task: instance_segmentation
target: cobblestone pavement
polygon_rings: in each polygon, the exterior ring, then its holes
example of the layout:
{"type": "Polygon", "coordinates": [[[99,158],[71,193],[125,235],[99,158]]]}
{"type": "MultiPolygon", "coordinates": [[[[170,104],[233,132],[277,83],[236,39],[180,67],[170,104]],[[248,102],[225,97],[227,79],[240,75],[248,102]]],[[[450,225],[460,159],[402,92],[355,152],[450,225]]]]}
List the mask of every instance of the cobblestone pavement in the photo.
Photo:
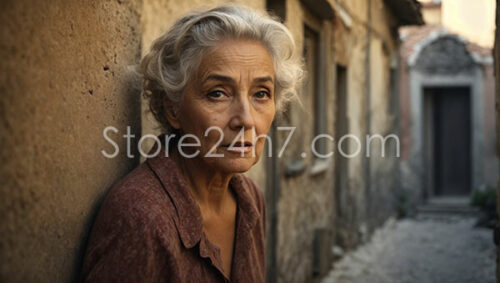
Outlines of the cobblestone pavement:
{"type": "Polygon", "coordinates": [[[479,282],[484,283],[495,282],[495,246],[492,240],[492,230],[474,227],[477,218],[460,216],[441,217],[406,219],[399,221],[389,220],[383,227],[376,231],[369,242],[356,250],[347,254],[340,260],[335,263],[334,267],[321,283],[390,283],[394,282],[403,283],[414,283],[479,282]]]}

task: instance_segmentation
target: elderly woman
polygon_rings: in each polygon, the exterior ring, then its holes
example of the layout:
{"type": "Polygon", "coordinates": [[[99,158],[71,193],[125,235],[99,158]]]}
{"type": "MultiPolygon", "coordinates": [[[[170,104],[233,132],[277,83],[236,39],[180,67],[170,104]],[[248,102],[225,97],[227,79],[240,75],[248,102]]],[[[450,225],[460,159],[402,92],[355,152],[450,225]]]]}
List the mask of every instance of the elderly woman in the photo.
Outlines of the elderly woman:
{"type": "Polygon", "coordinates": [[[267,133],[277,111],[285,101],[296,95],[295,90],[302,73],[301,65],[296,55],[293,38],[285,26],[268,16],[240,6],[225,5],[206,11],[190,13],[176,21],[169,31],[155,41],[149,53],[142,59],[140,71],[144,78],[144,93],[150,100],[150,109],[169,137],[150,151],[156,153],[114,186],[107,195],[93,226],[84,260],[82,279],[89,282],[265,282],[264,234],[265,230],[265,202],[261,190],[249,179],[240,173],[247,171],[258,161],[266,138],[255,138],[267,133]]]}

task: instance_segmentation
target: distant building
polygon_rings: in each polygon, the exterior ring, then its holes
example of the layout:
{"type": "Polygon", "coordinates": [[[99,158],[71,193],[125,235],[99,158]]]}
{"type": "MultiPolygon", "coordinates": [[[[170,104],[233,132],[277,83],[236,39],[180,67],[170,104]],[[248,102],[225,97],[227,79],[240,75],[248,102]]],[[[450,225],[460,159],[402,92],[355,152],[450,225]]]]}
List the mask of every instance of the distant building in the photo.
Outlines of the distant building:
{"type": "Polygon", "coordinates": [[[496,186],[498,175],[498,162],[495,150],[496,139],[494,119],[495,115],[493,62],[490,49],[480,47],[455,34],[450,33],[440,25],[440,3],[426,3],[423,10],[424,17],[434,24],[421,27],[408,27],[400,29],[400,36],[403,42],[401,51],[400,74],[400,90],[402,157],[401,161],[403,186],[407,195],[415,203],[430,197],[458,195],[469,196],[473,190],[496,186]]]}

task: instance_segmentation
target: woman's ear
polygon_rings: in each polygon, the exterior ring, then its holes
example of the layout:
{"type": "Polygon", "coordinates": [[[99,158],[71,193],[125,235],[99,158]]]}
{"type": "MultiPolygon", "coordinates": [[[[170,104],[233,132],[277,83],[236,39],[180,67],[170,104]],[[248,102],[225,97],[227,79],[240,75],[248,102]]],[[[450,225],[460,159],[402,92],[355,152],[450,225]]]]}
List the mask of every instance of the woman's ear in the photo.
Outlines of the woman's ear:
{"type": "Polygon", "coordinates": [[[167,97],[166,96],[163,100],[163,107],[165,111],[165,114],[169,124],[174,128],[176,129],[180,129],[179,117],[178,112],[178,106],[174,106],[174,104],[173,103],[169,101],[167,97]]]}

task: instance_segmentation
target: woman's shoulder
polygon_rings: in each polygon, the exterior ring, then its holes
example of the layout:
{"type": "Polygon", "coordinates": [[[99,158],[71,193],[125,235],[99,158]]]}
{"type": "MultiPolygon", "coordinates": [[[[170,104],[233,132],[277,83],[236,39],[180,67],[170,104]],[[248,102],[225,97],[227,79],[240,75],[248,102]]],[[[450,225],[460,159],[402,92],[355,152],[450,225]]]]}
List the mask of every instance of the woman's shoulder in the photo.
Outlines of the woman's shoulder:
{"type": "Polygon", "coordinates": [[[177,231],[173,216],[175,212],[171,203],[163,191],[161,183],[157,180],[155,175],[149,168],[147,164],[142,163],[116,183],[107,193],[92,226],[87,245],[82,270],[82,278],[90,282],[108,282],[112,279],[118,281],[117,278],[127,281],[146,276],[151,276],[155,274],[144,274],[144,269],[168,256],[170,248],[175,247],[177,236],[177,231]],[[166,243],[165,239],[172,240],[166,243]],[[127,272],[123,272],[127,268],[127,272]]]}
{"type": "Polygon", "coordinates": [[[164,218],[169,215],[174,214],[173,207],[163,188],[161,183],[146,163],[142,163],[133,170],[118,181],[111,188],[106,195],[98,213],[98,220],[105,222],[112,219],[118,219],[130,223],[140,223],[143,225],[155,225],[158,221],[159,217],[164,218]]]}

